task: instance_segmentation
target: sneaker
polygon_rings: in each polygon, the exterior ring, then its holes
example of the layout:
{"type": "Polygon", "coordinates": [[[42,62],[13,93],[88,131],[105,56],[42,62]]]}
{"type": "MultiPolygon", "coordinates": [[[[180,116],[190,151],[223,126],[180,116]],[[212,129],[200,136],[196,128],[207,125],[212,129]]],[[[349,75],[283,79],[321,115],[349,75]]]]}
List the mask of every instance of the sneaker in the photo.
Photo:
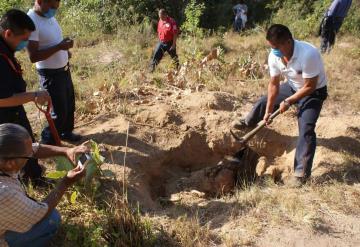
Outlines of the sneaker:
{"type": "Polygon", "coordinates": [[[68,133],[65,133],[61,134],[60,138],[65,141],[72,142],[77,142],[81,140],[82,138],[82,136],[74,133],[72,132],[68,133]]]}
{"type": "Polygon", "coordinates": [[[306,182],[306,179],[302,177],[291,176],[290,178],[285,181],[285,186],[289,188],[299,188],[303,186],[306,182]]]}

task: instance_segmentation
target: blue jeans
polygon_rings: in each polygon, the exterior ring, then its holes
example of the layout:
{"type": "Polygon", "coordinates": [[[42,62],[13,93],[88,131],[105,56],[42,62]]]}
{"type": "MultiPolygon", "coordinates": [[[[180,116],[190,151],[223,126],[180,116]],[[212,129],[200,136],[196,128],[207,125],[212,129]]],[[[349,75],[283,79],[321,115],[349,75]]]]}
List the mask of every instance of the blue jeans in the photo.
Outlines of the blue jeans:
{"type": "MultiPolygon", "coordinates": [[[[316,123],[321,111],[323,102],[327,97],[327,87],[325,87],[318,89],[310,95],[303,98],[297,102],[298,110],[298,116],[297,114],[299,132],[294,163],[294,176],[301,177],[308,178],[311,174],[312,165],[316,147],[316,135],[315,131],[316,123]]],[[[262,120],[265,114],[267,101],[267,96],[262,96],[255,104],[251,112],[246,116],[245,122],[248,126],[252,127],[262,120]]],[[[295,93],[288,83],[284,83],[280,85],[279,93],[275,102],[274,111],[279,108],[279,106],[282,101],[295,93]]]]}
{"type": "Polygon", "coordinates": [[[179,67],[179,59],[175,49],[170,49],[173,43],[172,41],[170,42],[165,42],[167,43],[161,42],[159,42],[156,47],[154,53],[151,64],[151,69],[154,70],[156,66],[160,63],[161,59],[162,59],[165,52],[168,52],[171,57],[173,60],[176,68],[178,69],[179,67]]]}
{"type": "Polygon", "coordinates": [[[240,16],[238,16],[240,17],[236,16],[234,22],[234,30],[235,32],[239,32],[242,31],[242,20],[240,16]]]}
{"type": "Polygon", "coordinates": [[[23,247],[27,246],[36,247],[43,247],[47,246],[55,234],[59,227],[61,222],[61,217],[58,211],[54,209],[50,215],[42,220],[31,228],[30,230],[24,233],[20,233],[16,232],[8,231],[5,234],[5,239],[10,247],[23,247]]]}

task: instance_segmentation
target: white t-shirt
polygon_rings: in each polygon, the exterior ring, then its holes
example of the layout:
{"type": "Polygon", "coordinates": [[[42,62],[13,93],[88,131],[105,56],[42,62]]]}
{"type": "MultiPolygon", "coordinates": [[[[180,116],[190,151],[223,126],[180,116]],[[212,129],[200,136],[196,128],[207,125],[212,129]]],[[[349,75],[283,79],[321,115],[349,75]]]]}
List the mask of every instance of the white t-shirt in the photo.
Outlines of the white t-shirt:
{"type": "Polygon", "coordinates": [[[320,52],[318,51],[316,47],[309,43],[303,41],[299,41],[295,40],[294,45],[294,53],[287,66],[282,62],[282,59],[276,56],[271,52],[270,53],[268,59],[269,69],[271,77],[281,75],[285,76],[291,87],[296,91],[297,91],[303,87],[305,83],[304,79],[319,76],[317,84],[316,89],[321,88],[327,85],[327,81],[326,77],[323,63],[320,52]]]}
{"type": "MultiPolygon", "coordinates": [[[[29,40],[39,42],[39,50],[45,49],[58,44],[63,40],[62,32],[60,27],[57,21],[54,17],[50,18],[46,18],[39,15],[32,9],[30,9],[27,14],[33,21],[35,25],[36,29],[35,31],[31,33],[29,40]]],[[[36,69],[58,69],[63,67],[67,65],[68,61],[68,51],[62,50],[57,52],[51,56],[47,59],[36,63],[36,69]]]]}
{"type": "Polygon", "coordinates": [[[248,8],[246,4],[238,4],[236,5],[232,8],[236,11],[236,15],[239,17],[241,17],[241,15],[246,15],[246,14],[248,10],[248,8]]]}

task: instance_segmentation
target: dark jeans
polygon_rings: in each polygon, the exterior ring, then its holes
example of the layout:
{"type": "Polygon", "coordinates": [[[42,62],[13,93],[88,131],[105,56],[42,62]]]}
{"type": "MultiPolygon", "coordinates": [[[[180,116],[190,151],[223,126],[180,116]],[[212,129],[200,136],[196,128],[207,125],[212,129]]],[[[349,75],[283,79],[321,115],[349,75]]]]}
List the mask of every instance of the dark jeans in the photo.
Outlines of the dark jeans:
{"type": "MultiPolygon", "coordinates": [[[[72,132],[74,128],[75,97],[73,84],[70,71],[69,69],[65,70],[42,69],[38,71],[40,78],[40,84],[44,89],[48,91],[51,97],[53,105],[53,110],[51,114],[53,119],[54,119],[55,125],[60,135],[68,134],[72,132]]],[[[42,136],[42,140],[46,143],[53,144],[54,142],[53,138],[51,134],[49,126],[48,126],[43,129],[41,136],[42,136]]]]}
{"type": "MultiPolygon", "coordinates": [[[[23,127],[27,130],[31,137],[33,142],[35,142],[35,139],[33,134],[32,129],[24,109],[21,105],[20,107],[14,108],[14,110],[8,111],[1,114],[0,119],[0,124],[9,123],[17,124],[23,127]]],[[[36,179],[41,178],[43,172],[41,167],[38,163],[38,162],[37,158],[36,160],[28,160],[26,164],[23,169],[24,174],[23,177],[25,181],[28,181],[28,179],[36,179]]]]}
{"type": "Polygon", "coordinates": [[[176,67],[177,68],[179,68],[179,61],[178,56],[176,52],[176,49],[170,49],[173,43],[172,41],[170,42],[165,42],[167,43],[159,42],[157,45],[155,49],[151,64],[151,69],[154,70],[161,60],[162,59],[165,52],[168,52],[171,57],[173,60],[176,67]]]}
{"type": "Polygon", "coordinates": [[[242,19],[239,17],[235,17],[234,24],[234,31],[237,32],[241,32],[242,30],[242,19]]]}
{"type": "MultiPolygon", "coordinates": [[[[318,89],[310,95],[303,98],[297,102],[298,110],[298,124],[299,132],[294,163],[294,168],[295,176],[300,177],[309,177],[311,174],[312,165],[316,147],[316,135],[315,131],[316,123],[322,108],[323,102],[327,97],[327,87],[325,87],[318,89]]],[[[246,117],[245,121],[248,126],[254,126],[263,119],[266,110],[267,96],[263,96],[257,101],[252,110],[246,117]]],[[[295,93],[288,83],[285,83],[280,86],[279,94],[276,99],[274,112],[279,106],[282,101],[295,93]]]]}
{"type": "Polygon", "coordinates": [[[330,50],[331,48],[335,43],[336,35],[338,32],[343,22],[343,18],[324,17],[322,21],[319,33],[321,37],[321,52],[324,53],[330,50]]]}
{"type": "Polygon", "coordinates": [[[61,217],[58,211],[54,209],[49,216],[43,219],[32,227],[29,231],[22,233],[7,231],[5,234],[5,239],[9,246],[10,247],[21,247],[25,246],[38,247],[44,247],[48,246],[52,238],[53,238],[59,227],[61,222],[61,217]]]}

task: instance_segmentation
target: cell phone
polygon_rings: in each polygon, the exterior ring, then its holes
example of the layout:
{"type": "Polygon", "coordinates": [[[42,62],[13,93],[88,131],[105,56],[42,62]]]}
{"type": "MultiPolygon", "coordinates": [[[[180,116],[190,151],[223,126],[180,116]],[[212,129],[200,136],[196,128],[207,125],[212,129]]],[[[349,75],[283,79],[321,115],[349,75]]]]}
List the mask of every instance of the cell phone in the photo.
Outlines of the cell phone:
{"type": "Polygon", "coordinates": [[[88,164],[91,159],[92,159],[90,154],[84,153],[79,157],[78,163],[78,167],[79,165],[82,170],[87,164],[88,164]]]}

